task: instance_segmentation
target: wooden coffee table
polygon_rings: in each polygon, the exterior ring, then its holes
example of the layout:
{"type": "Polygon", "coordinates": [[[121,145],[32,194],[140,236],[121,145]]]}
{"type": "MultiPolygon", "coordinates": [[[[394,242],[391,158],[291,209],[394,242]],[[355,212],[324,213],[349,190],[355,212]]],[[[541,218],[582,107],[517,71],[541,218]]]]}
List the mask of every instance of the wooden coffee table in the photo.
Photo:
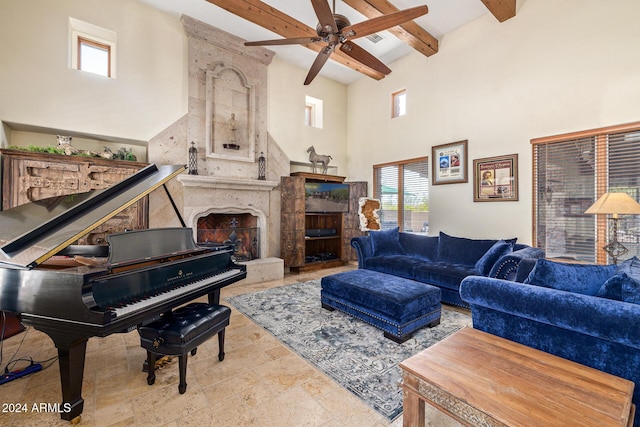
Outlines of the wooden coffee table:
{"type": "Polygon", "coordinates": [[[576,363],[472,328],[464,328],[420,353],[402,362],[404,403],[403,423],[405,427],[425,427],[425,401],[464,424],[471,426],[589,426],[632,426],[635,409],[631,402],[634,386],[633,382],[576,363]]]}

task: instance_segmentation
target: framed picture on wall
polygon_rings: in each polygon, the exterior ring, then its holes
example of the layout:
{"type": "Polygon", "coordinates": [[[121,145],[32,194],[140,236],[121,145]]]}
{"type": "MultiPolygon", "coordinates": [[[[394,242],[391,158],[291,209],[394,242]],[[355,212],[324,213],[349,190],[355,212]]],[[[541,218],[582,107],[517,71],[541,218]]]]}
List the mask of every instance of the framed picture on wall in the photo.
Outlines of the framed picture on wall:
{"type": "Polygon", "coordinates": [[[435,146],[432,147],[432,185],[460,183],[464,183],[468,182],[467,140],[435,146]]]}
{"type": "Polygon", "coordinates": [[[473,160],[474,194],[474,202],[518,201],[518,154],[509,155],[478,159],[473,160]]]}

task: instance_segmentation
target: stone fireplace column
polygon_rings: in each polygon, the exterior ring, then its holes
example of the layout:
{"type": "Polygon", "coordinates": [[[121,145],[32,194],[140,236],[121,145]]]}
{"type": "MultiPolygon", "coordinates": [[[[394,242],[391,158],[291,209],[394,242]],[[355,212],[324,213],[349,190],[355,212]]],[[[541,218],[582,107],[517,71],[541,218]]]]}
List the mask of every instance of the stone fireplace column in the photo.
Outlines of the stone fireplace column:
{"type": "MultiPolygon", "coordinates": [[[[284,277],[284,263],[279,256],[280,226],[280,191],[278,187],[280,176],[289,174],[289,162],[275,142],[269,136],[267,130],[267,69],[275,53],[262,47],[245,47],[242,39],[187,16],[182,16],[181,20],[188,44],[188,111],[185,116],[151,140],[149,147],[149,162],[161,164],[187,164],[187,154],[192,141],[197,151],[197,175],[181,174],[169,189],[176,199],[187,226],[197,232],[198,218],[214,213],[236,214],[249,213],[257,217],[260,236],[260,259],[247,261],[248,278],[240,283],[284,277]],[[258,180],[259,169],[258,160],[261,152],[267,157],[266,180],[258,180]]],[[[150,224],[157,226],[166,226],[166,202],[154,196],[150,200],[150,224]]]]}

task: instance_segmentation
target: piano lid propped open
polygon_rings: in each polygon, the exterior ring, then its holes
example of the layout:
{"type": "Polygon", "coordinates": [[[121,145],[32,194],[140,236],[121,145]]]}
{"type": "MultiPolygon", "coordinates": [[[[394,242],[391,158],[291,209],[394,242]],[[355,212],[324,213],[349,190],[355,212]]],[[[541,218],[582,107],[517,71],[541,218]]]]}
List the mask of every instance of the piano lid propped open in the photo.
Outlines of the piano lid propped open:
{"type": "Polygon", "coordinates": [[[0,265],[12,268],[33,268],[40,264],[153,191],[186,170],[186,166],[182,165],[157,166],[152,164],[142,169],[133,175],[109,188],[61,197],[54,203],[46,203],[49,199],[19,206],[0,213],[0,265]]]}

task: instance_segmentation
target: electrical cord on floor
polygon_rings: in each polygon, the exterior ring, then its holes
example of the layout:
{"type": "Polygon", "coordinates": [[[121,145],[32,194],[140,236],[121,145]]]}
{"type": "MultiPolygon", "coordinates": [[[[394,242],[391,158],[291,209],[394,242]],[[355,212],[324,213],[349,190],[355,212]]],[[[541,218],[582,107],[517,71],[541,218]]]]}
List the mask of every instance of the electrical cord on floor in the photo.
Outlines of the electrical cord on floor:
{"type": "Polygon", "coordinates": [[[15,359],[7,363],[4,369],[4,374],[8,373],[13,369],[14,365],[20,362],[28,362],[28,366],[35,365],[33,364],[38,364],[42,365],[42,369],[45,369],[52,365],[59,356],[55,356],[41,361],[36,361],[32,359],[34,358],[28,357],[15,359]]]}
{"type": "MultiPolygon", "coordinates": [[[[13,367],[20,362],[28,362],[28,366],[36,364],[41,364],[43,369],[45,369],[52,365],[59,356],[55,356],[41,361],[35,361],[32,357],[25,358],[27,357],[16,358],[16,356],[22,347],[28,333],[31,328],[27,327],[22,335],[22,340],[9,360],[4,366],[4,368],[0,368],[0,372],[6,374],[13,370],[13,367]]],[[[6,313],[2,310],[2,329],[0,332],[0,367],[2,366],[4,355],[3,351],[6,320],[6,313]]]]}
{"type": "MultiPolygon", "coordinates": [[[[3,372],[6,373],[9,371],[9,364],[11,364],[22,347],[28,332],[30,328],[27,328],[22,335],[22,339],[21,339],[20,343],[11,357],[4,367],[3,372]]],[[[2,333],[0,336],[0,366],[2,366],[3,355],[4,333],[4,326],[6,323],[6,315],[3,310],[3,328],[2,333]]]]}

